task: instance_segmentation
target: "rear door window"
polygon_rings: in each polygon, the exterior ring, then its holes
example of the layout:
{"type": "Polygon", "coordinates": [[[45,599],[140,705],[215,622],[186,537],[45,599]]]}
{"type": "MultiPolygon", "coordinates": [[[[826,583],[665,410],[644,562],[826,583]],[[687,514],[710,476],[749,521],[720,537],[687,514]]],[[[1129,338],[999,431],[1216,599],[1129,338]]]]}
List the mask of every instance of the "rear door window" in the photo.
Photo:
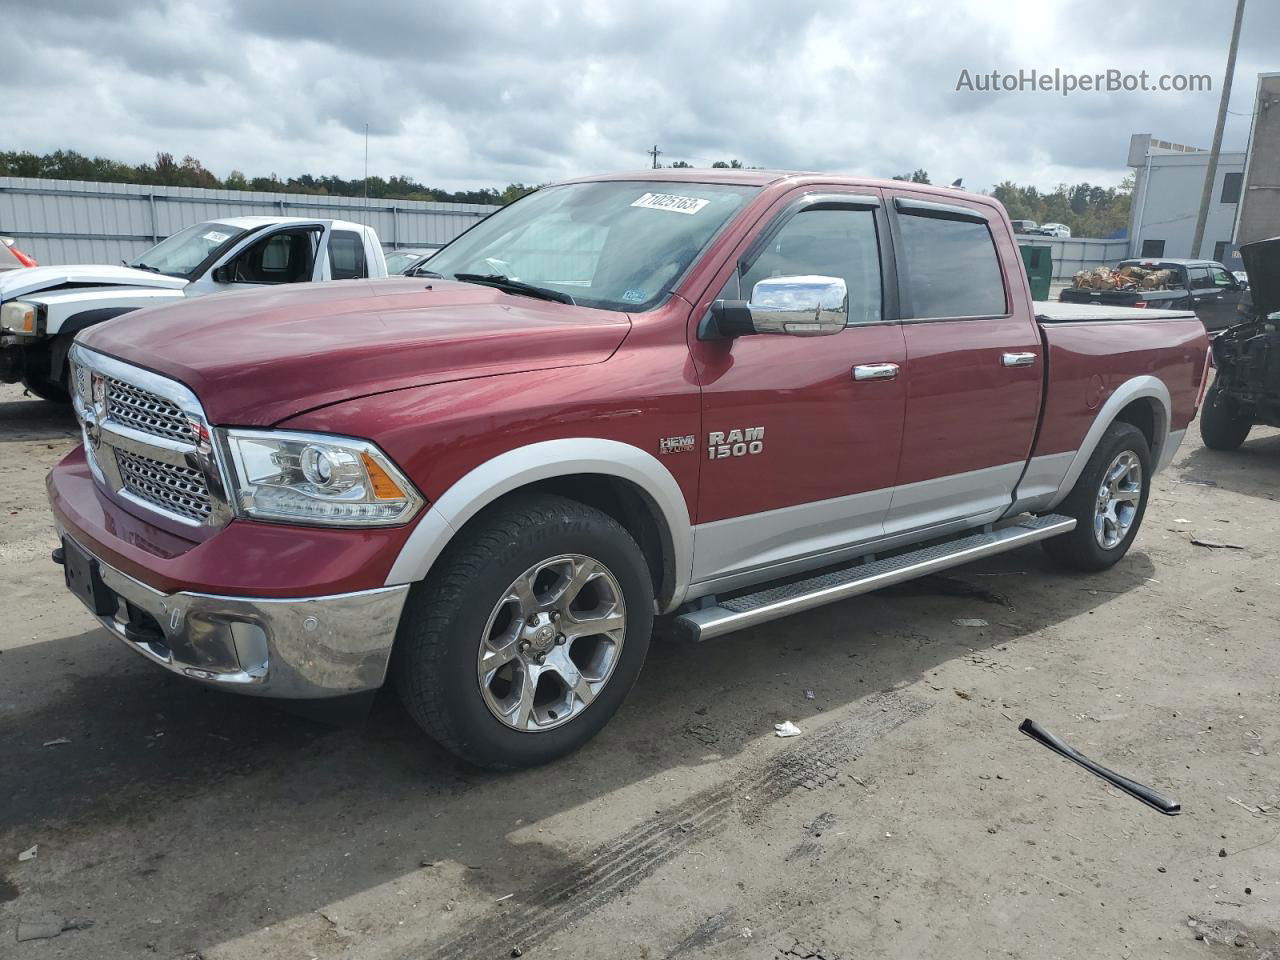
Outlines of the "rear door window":
{"type": "Polygon", "coordinates": [[[328,244],[331,278],[335,280],[346,279],[364,278],[368,276],[363,243],[360,235],[352,231],[342,230],[333,230],[328,244]]]}
{"type": "Polygon", "coordinates": [[[904,306],[907,317],[924,319],[999,316],[1007,314],[1007,297],[1001,268],[991,231],[985,222],[899,210],[898,221],[902,244],[897,253],[905,295],[904,306]]]}

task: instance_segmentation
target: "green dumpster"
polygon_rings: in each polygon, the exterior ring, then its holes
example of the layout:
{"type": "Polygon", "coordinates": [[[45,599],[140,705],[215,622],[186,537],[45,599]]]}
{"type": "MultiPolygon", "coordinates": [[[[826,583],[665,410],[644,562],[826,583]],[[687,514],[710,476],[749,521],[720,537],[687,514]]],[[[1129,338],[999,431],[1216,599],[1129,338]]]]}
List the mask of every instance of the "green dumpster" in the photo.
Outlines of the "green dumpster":
{"type": "Polygon", "coordinates": [[[1020,250],[1030,284],[1032,299],[1036,301],[1048,301],[1052,276],[1052,261],[1051,248],[1045,245],[1021,244],[1020,250]]]}

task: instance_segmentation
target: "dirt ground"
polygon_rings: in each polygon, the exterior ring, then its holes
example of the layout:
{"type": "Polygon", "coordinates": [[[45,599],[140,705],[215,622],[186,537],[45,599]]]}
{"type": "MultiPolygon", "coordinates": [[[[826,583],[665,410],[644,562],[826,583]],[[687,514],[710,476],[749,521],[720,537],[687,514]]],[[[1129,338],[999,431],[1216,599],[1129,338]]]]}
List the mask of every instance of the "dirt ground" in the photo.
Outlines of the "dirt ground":
{"type": "Polygon", "coordinates": [[[8,386],[0,399],[0,958],[110,958],[568,958],[1141,957],[1280,957],[1280,642],[1279,638],[1280,432],[1259,429],[1238,454],[1212,454],[1191,434],[1172,469],[1157,479],[1145,524],[1129,557],[1110,573],[1080,578],[1051,571],[1036,547],[698,646],[658,641],[630,701],[602,735],[572,759],[513,777],[474,773],[435,749],[390,702],[361,729],[333,729],[262,703],[204,690],[159,671],[100,630],[62,585],[41,481],[74,438],[69,416],[8,386]],[[1021,719],[1030,716],[1090,756],[1181,801],[1183,815],[1165,818],[1020,734],[1021,719]],[[66,929],[53,939],[19,940],[43,923],[66,929]],[[773,724],[793,720],[803,735],[779,740],[773,724]],[[955,625],[961,617],[990,621],[986,628],[955,625]],[[1192,537],[1241,548],[1197,547],[1192,537]]]}

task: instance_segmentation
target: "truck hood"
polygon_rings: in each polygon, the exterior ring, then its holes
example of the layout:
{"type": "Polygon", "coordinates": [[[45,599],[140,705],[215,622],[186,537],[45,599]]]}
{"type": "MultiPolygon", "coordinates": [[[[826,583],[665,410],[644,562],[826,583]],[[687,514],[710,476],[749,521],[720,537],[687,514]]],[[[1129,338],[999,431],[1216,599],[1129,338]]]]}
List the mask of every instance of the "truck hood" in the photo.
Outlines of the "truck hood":
{"type": "Polygon", "coordinates": [[[1280,311],[1280,236],[1243,245],[1239,249],[1249,281],[1249,291],[1256,317],[1263,318],[1280,311]]]}
{"type": "Polygon", "coordinates": [[[492,288],[450,281],[409,278],[326,282],[218,295],[137,311],[85,330],[77,343],[183,382],[199,397],[212,424],[266,427],[309,409],[376,393],[456,380],[602,362],[615,351],[631,328],[627,315],[506,294],[492,288]]]}
{"type": "Polygon", "coordinates": [[[69,284],[93,286],[128,286],[178,289],[187,285],[187,279],[121,266],[95,265],[33,267],[0,275],[0,301],[5,301],[69,284]]]}

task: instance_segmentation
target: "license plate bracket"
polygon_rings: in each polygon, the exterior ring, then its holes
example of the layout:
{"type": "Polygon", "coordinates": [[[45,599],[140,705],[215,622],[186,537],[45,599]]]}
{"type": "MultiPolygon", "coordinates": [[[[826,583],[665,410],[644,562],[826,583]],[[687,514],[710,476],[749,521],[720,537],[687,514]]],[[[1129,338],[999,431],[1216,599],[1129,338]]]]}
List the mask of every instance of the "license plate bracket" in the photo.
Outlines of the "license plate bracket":
{"type": "Polygon", "coordinates": [[[118,605],[116,596],[102,580],[98,562],[69,538],[63,538],[64,576],[66,586],[75,595],[97,616],[114,615],[118,605]]]}

